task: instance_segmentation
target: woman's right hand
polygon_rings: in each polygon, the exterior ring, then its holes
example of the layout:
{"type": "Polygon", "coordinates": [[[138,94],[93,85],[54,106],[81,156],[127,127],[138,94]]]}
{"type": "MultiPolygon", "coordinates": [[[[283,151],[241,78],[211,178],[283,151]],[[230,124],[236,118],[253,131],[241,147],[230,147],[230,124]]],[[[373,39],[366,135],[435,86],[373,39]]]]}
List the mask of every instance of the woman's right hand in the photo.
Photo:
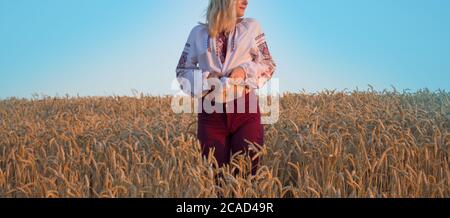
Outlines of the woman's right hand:
{"type": "Polygon", "coordinates": [[[212,78],[216,78],[220,79],[220,77],[221,77],[219,73],[215,72],[213,72],[209,74],[207,78],[208,79],[212,78]]]}

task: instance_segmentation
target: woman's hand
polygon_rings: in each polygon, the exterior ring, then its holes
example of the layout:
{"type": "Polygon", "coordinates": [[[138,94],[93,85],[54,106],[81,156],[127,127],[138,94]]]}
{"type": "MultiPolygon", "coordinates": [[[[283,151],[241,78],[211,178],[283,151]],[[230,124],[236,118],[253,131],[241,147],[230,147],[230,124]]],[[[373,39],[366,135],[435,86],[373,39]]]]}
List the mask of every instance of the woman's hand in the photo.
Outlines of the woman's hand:
{"type": "Polygon", "coordinates": [[[208,79],[212,78],[216,78],[220,79],[220,77],[221,77],[219,73],[215,72],[213,72],[209,74],[207,78],[208,79]]]}
{"type": "Polygon", "coordinates": [[[239,80],[243,80],[243,82],[246,78],[246,73],[242,67],[238,67],[234,69],[233,69],[229,77],[232,79],[239,80]]]}
{"type": "Polygon", "coordinates": [[[229,77],[232,83],[232,85],[226,92],[227,97],[229,96],[232,98],[238,97],[244,94],[246,90],[244,86],[242,85],[247,78],[245,70],[241,67],[236,67],[238,68],[233,69],[229,77]]]}

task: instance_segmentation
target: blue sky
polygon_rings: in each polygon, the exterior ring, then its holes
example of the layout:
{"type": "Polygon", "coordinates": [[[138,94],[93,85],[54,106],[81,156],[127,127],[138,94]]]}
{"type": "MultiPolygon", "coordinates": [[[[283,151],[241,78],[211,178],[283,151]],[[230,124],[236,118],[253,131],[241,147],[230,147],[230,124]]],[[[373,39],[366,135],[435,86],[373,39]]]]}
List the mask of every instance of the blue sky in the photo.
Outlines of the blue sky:
{"type": "MultiPolygon", "coordinates": [[[[0,0],[0,98],[16,97],[31,97],[33,93],[55,96],[70,95],[132,95],[132,89],[155,95],[172,94],[171,84],[175,76],[175,68],[190,30],[199,21],[203,21],[203,13],[208,0],[44,0],[0,0]]],[[[267,36],[269,47],[278,67],[274,77],[279,78],[281,91],[297,92],[303,89],[309,92],[315,92],[326,89],[367,89],[370,83],[376,90],[391,89],[391,84],[399,90],[427,88],[431,90],[450,89],[450,15],[450,1],[446,0],[250,0],[247,16],[258,19],[262,24],[267,36]]]]}

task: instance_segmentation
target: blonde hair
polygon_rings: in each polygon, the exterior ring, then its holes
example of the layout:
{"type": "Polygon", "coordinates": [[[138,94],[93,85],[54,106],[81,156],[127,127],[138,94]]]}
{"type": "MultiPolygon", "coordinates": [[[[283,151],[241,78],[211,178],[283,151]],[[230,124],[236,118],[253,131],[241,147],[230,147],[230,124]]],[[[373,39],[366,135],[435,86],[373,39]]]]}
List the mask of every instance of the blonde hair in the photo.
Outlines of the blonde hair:
{"type": "Polygon", "coordinates": [[[228,33],[233,31],[236,25],[237,20],[236,9],[236,0],[210,0],[209,3],[206,14],[206,25],[208,26],[208,30],[211,37],[215,37],[221,32],[226,32],[228,33]]]}

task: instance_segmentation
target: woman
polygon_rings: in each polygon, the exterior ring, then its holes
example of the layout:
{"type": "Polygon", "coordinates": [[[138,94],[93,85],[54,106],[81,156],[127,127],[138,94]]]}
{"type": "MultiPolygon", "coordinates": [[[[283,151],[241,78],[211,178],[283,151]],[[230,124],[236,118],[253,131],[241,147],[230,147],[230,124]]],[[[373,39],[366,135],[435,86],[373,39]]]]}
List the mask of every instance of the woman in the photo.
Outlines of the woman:
{"type": "MultiPolygon", "coordinates": [[[[255,90],[260,88],[273,76],[276,66],[269,52],[264,33],[260,25],[255,19],[243,18],[248,5],[248,0],[210,0],[207,11],[205,24],[200,24],[193,28],[189,36],[176,70],[178,80],[183,91],[194,97],[199,98],[202,102],[213,99],[212,103],[221,110],[206,113],[206,107],[198,113],[198,138],[202,146],[203,155],[208,156],[210,149],[214,147],[214,155],[220,167],[230,162],[230,157],[237,153],[249,155],[252,159],[257,151],[249,151],[249,142],[262,146],[264,145],[264,134],[259,107],[256,96],[255,90]],[[256,101],[256,110],[250,111],[252,96],[256,101]],[[241,114],[237,108],[245,105],[245,112],[241,114]]],[[[256,175],[258,157],[252,161],[252,175],[256,175]]]]}

